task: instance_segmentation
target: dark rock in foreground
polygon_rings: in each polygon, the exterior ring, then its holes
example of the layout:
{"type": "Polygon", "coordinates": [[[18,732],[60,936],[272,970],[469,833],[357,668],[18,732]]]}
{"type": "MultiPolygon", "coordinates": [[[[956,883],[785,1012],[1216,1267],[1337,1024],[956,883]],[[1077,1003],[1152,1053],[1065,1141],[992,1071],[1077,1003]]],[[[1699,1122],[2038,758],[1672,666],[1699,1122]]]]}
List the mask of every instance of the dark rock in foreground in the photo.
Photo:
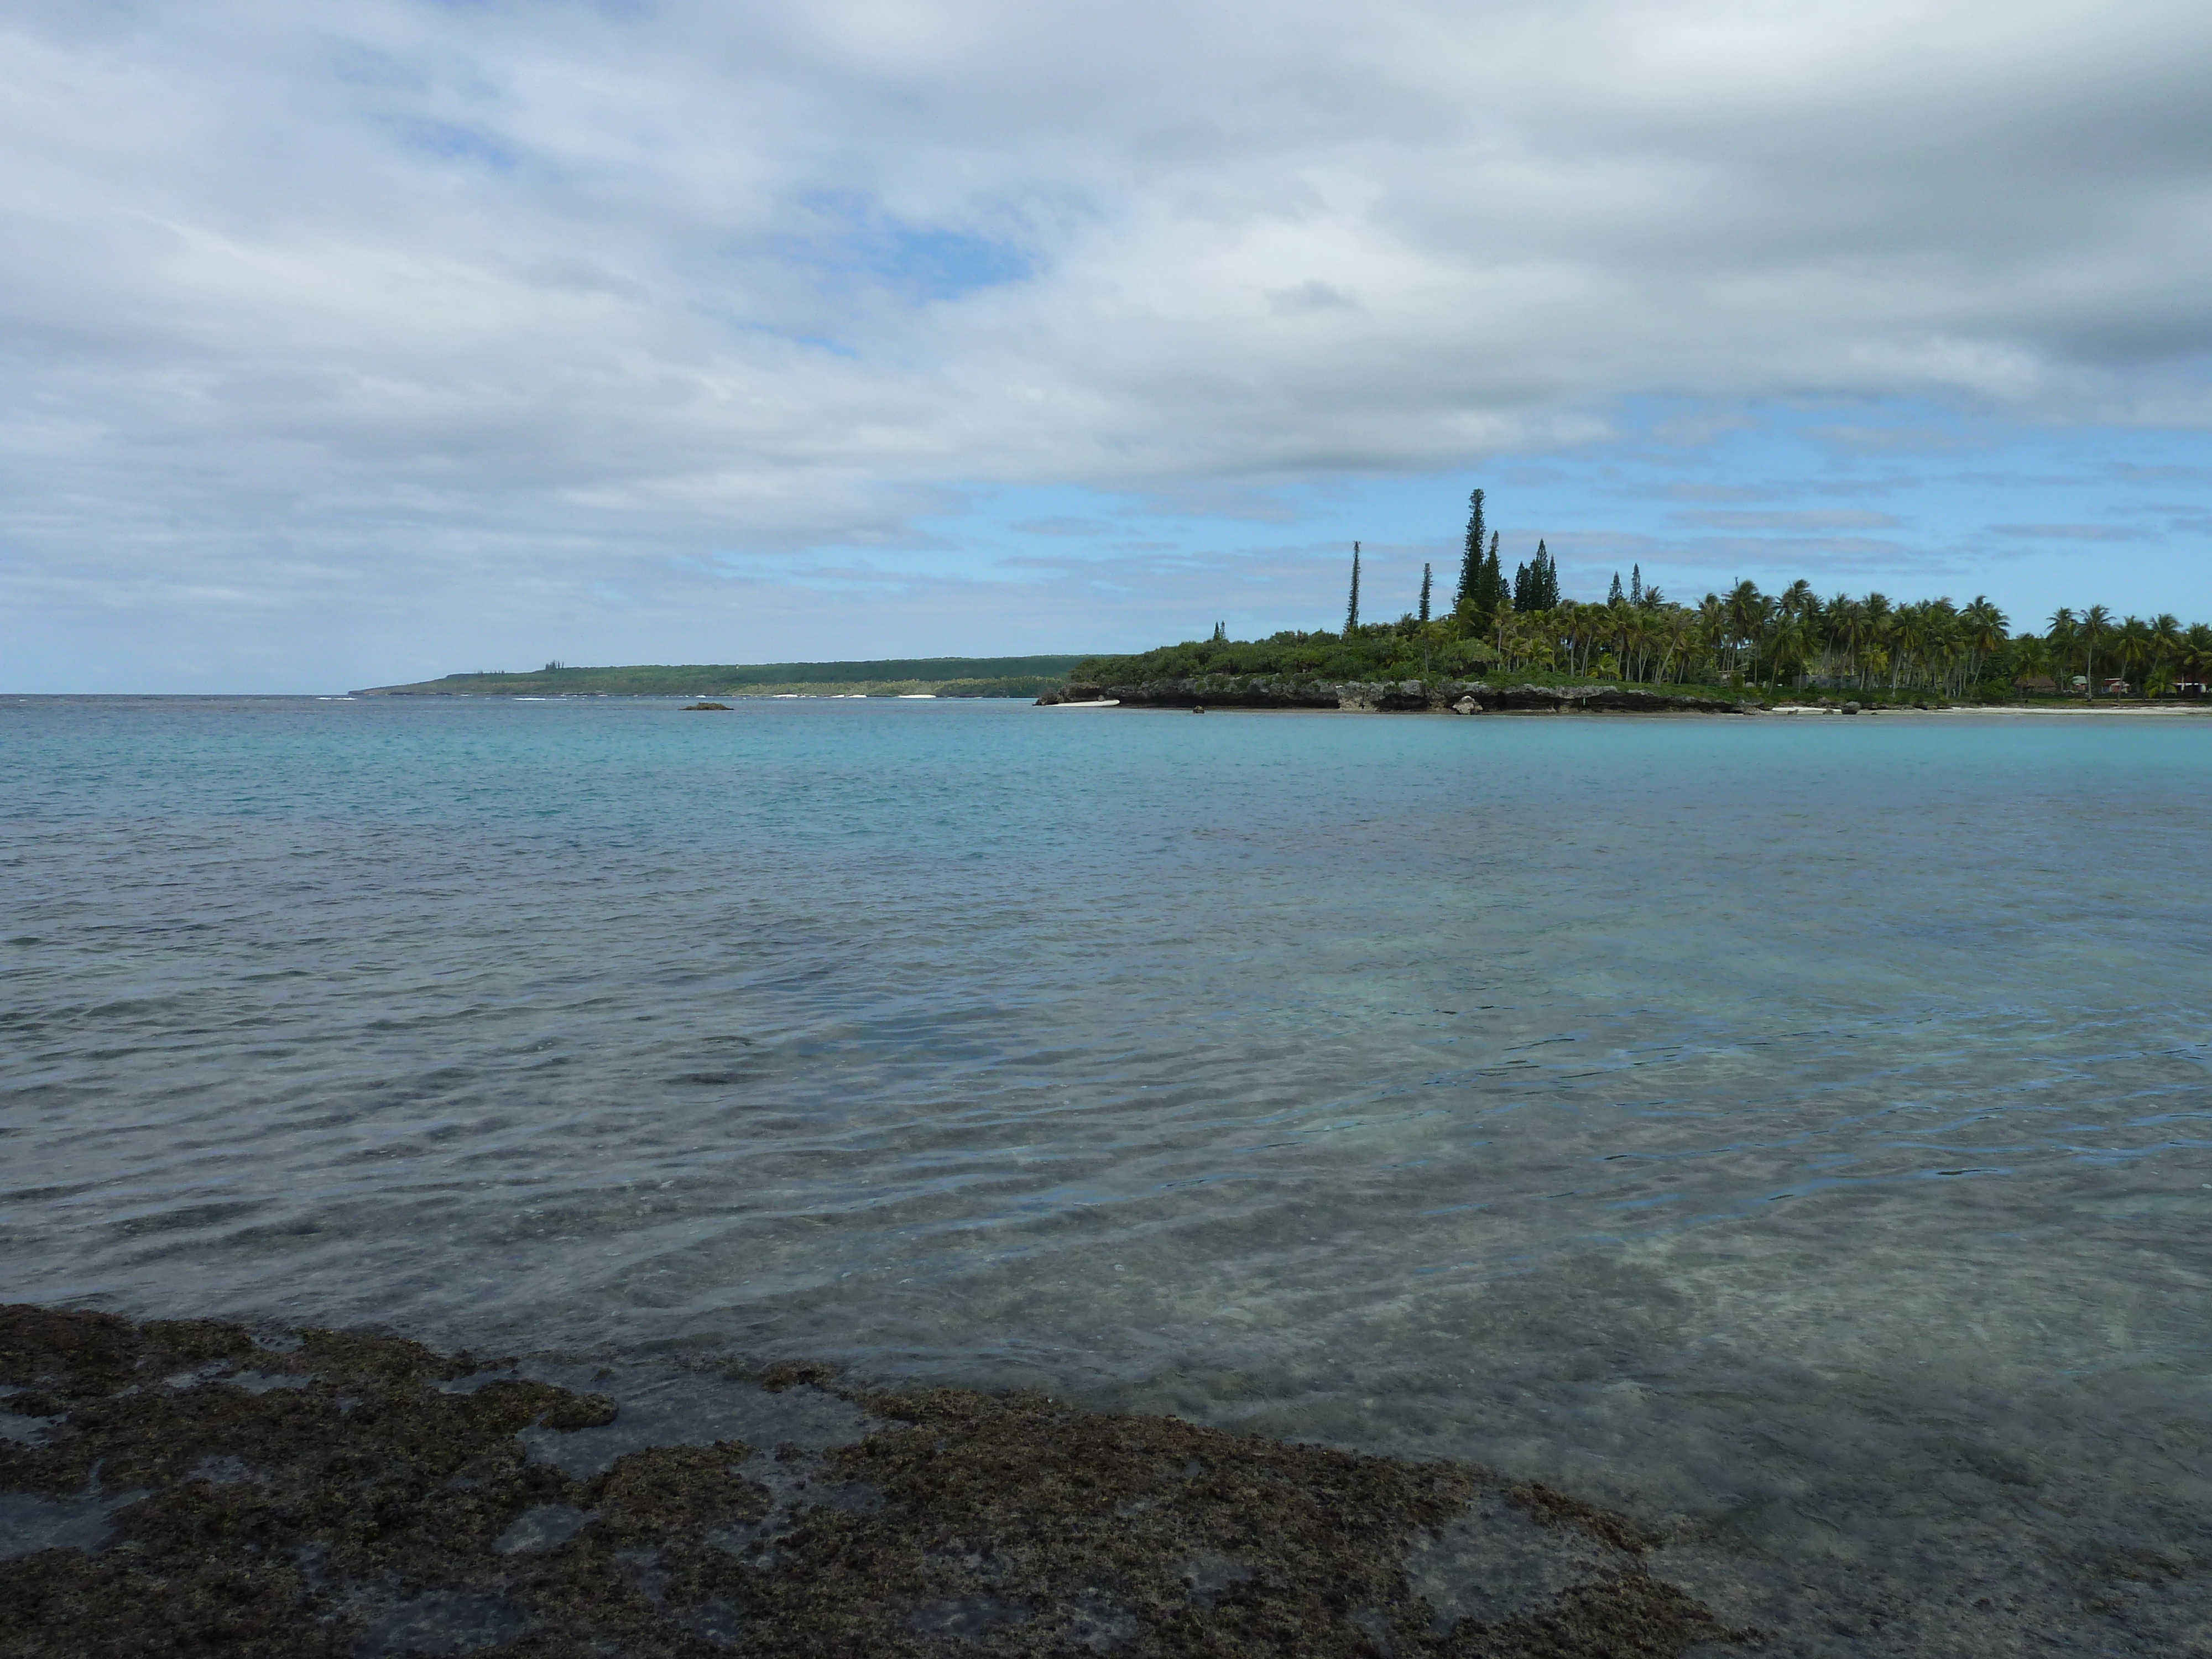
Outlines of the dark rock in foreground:
{"type": "Polygon", "coordinates": [[[654,1407],[543,1380],[551,1368],[444,1355],[394,1336],[313,1330],[273,1339],[216,1322],[149,1322],[21,1306],[0,1310],[0,1656],[314,1655],[679,1656],[744,1655],[1669,1656],[1742,1638],[1646,1566],[1647,1540],[1629,1522],[1556,1492],[1459,1464],[1407,1462],[1236,1436],[1169,1419],[1083,1413],[1039,1396],[842,1389],[821,1370],[679,1377],[762,1443],[650,1443],[654,1407]]]}
{"type": "Polygon", "coordinates": [[[1203,677],[1118,685],[1079,683],[1038,698],[1040,706],[1115,700],[1124,707],[1357,710],[1364,712],[1546,713],[1742,713],[1760,705],[1616,685],[1552,687],[1527,684],[1508,686],[1478,681],[1336,682],[1261,678],[1203,677]]]}

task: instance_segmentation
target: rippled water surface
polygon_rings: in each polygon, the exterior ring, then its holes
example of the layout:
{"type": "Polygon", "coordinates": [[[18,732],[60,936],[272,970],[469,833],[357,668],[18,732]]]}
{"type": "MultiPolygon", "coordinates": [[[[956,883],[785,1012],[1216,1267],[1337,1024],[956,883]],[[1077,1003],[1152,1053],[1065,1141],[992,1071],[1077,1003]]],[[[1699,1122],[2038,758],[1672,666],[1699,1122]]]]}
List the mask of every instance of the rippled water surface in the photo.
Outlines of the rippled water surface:
{"type": "Polygon", "coordinates": [[[1805,1580],[1842,1573],[2076,1613],[2081,1651],[2136,1651],[2129,1630],[2212,1604],[2207,1504],[2212,720],[1925,715],[1788,720],[1184,714],[942,703],[775,702],[694,715],[654,702],[0,701],[0,1285],[10,1299],[392,1324],[438,1339],[828,1355],[879,1374],[1041,1383],[1089,1399],[1395,1451],[1474,1456],[1778,1553],[1805,1580]]]}

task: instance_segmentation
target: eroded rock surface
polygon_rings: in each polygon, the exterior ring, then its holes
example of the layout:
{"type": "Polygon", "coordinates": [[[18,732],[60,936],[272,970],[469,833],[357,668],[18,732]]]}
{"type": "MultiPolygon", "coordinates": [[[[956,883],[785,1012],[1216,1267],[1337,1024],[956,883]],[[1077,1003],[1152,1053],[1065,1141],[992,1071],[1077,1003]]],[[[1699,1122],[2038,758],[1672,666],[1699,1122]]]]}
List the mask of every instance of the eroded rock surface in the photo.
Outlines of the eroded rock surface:
{"type": "Polygon", "coordinates": [[[308,1330],[276,1341],[216,1322],[130,1322],[102,1314],[0,1308],[0,1408],[38,1426],[0,1443],[0,1556],[15,1527],[18,1553],[0,1562],[0,1656],[1675,1656],[1743,1638],[1647,1566],[1648,1539],[1621,1518],[1466,1465],[1409,1462],[1233,1435],[1170,1419],[1086,1413],[1040,1396],[844,1389],[821,1370],[645,1376],[581,1368],[583,1387],[545,1379],[562,1368],[445,1354],[388,1334],[308,1330]]]}

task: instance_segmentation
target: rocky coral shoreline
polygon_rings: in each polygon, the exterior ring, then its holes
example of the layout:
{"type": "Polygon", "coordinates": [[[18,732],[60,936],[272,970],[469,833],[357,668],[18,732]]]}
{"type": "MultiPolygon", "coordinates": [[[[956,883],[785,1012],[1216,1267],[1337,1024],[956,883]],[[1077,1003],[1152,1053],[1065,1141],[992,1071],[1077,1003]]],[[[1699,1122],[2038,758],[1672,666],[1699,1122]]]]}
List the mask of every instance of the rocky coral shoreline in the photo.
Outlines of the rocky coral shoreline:
{"type": "Polygon", "coordinates": [[[1366,712],[1447,712],[1462,714],[1499,713],[1686,713],[1740,714],[1758,710],[1762,704],[1655,691],[1641,687],[1608,684],[1556,687],[1533,684],[1505,685],[1479,680],[1406,680],[1392,682],[1336,682],[1252,677],[1208,676],[1118,684],[1076,683],[1037,698],[1038,706],[1113,702],[1129,708],[1291,709],[1330,709],[1366,712]]]}
{"type": "Polygon", "coordinates": [[[0,1653],[13,1659],[210,1654],[367,1659],[413,1653],[475,1653],[504,1659],[672,1656],[1455,1656],[1668,1658],[1750,1639],[1651,1569],[1653,1539],[1628,1521],[1542,1486],[1459,1463],[1415,1462],[1236,1435],[1172,1419],[1085,1413],[1038,1395],[848,1388],[824,1368],[658,1370],[442,1353],[388,1334],[319,1330],[277,1333],[210,1321],[131,1322],[110,1315],[0,1307],[0,1653]]]}

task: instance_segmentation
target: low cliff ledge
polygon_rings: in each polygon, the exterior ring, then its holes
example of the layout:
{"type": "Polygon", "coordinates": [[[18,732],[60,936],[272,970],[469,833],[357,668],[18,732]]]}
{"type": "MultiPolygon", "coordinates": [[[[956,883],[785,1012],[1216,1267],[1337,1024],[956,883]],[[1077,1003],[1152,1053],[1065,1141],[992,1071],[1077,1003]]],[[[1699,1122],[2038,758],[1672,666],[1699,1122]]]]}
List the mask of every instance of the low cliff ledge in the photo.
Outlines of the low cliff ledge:
{"type": "Polygon", "coordinates": [[[1329,709],[1365,712],[1536,713],[1746,713],[1759,708],[1759,704],[1612,684],[1556,687],[1462,680],[1406,680],[1393,682],[1337,682],[1274,678],[1195,677],[1121,684],[1075,683],[1037,698],[1039,707],[1114,700],[1125,708],[1329,709]]]}

